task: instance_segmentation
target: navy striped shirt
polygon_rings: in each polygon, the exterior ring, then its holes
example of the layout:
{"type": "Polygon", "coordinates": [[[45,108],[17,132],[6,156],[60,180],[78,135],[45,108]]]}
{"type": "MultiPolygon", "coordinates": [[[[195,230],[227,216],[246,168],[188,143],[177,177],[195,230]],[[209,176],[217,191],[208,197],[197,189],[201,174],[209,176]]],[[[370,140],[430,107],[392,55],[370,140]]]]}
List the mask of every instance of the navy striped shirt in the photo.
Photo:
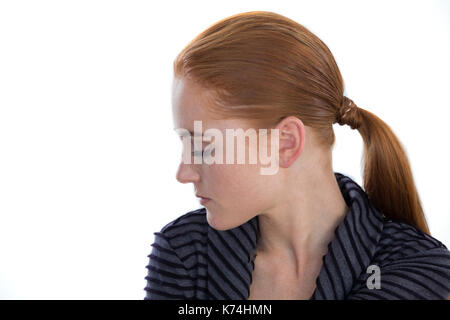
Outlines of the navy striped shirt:
{"type": "MultiPolygon", "coordinates": [[[[348,176],[335,172],[338,183],[349,210],[344,219],[336,229],[333,240],[329,243],[327,253],[322,257],[323,263],[316,281],[316,288],[310,300],[377,299],[447,299],[450,293],[450,253],[444,244],[409,224],[387,218],[373,205],[362,188],[348,176]],[[379,268],[379,286],[369,286],[368,282],[373,283],[373,265],[379,268]]],[[[236,228],[222,231],[211,228],[206,219],[206,209],[202,208],[188,212],[167,224],[158,232],[154,232],[155,238],[149,258],[144,300],[157,299],[244,300],[248,299],[254,266],[253,255],[259,234],[258,215],[236,228]]]]}

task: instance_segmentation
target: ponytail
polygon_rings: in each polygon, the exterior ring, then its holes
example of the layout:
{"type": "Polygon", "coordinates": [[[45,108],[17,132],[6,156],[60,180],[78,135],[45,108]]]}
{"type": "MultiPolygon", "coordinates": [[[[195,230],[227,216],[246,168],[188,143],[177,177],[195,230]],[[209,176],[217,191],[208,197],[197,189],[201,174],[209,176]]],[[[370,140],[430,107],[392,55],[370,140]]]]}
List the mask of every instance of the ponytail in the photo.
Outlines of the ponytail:
{"type": "Polygon", "coordinates": [[[369,198],[379,211],[387,217],[408,223],[418,228],[422,231],[430,235],[429,230],[418,193],[414,181],[408,158],[401,143],[388,125],[373,113],[357,107],[350,98],[344,97],[342,105],[336,117],[336,122],[342,125],[347,124],[359,131],[364,142],[363,166],[364,170],[363,177],[363,186],[369,198]]]}

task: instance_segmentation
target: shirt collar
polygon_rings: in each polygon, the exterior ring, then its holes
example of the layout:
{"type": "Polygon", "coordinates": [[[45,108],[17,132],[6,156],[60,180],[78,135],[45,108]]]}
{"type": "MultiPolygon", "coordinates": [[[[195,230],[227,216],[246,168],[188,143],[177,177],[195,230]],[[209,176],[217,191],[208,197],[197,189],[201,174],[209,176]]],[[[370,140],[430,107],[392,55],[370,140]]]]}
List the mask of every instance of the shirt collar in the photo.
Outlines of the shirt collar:
{"type": "MultiPolygon", "coordinates": [[[[335,172],[338,184],[349,210],[344,219],[335,230],[334,239],[329,243],[327,252],[323,257],[323,264],[316,280],[316,288],[310,300],[318,300],[322,299],[339,300],[345,299],[359,276],[364,273],[372,260],[383,228],[383,216],[371,202],[361,187],[351,178],[343,174],[335,172]]],[[[219,231],[208,226],[207,259],[208,272],[207,287],[211,299],[219,299],[246,300],[249,295],[249,291],[254,264],[252,260],[257,241],[259,228],[258,215],[242,225],[229,230],[219,231]]]]}

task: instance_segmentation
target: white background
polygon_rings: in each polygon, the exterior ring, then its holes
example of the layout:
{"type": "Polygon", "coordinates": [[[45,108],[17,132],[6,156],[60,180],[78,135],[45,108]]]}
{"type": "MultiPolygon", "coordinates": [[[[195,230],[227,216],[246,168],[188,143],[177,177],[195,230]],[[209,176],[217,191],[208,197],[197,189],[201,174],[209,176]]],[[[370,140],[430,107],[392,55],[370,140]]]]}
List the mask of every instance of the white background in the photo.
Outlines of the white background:
{"type": "MultiPolygon", "coordinates": [[[[246,11],[265,10],[282,14],[304,25],[325,42],[335,57],[345,82],[346,94],[359,106],[375,113],[393,128],[407,151],[416,183],[433,236],[450,247],[449,137],[450,1],[134,1],[0,1],[0,299],[144,299],[148,259],[155,232],[177,217],[201,206],[195,197],[193,186],[179,184],[174,177],[181,154],[181,144],[173,130],[170,95],[173,59],[188,41],[213,23],[230,15],[246,11]]],[[[356,130],[335,125],[337,144],[333,154],[334,170],[352,176],[361,186],[362,139],[356,130]]]]}

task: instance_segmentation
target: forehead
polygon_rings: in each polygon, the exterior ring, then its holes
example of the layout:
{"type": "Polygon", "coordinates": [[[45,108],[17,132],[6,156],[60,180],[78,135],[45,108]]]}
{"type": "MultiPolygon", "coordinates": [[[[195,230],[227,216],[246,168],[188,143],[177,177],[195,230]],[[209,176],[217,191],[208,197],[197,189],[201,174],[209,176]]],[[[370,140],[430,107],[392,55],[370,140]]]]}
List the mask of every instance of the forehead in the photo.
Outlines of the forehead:
{"type": "Polygon", "coordinates": [[[229,119],[219,119],[211,114],[208,107],[210,104],[214,103],[214,98],[213,91],[204,89],[196,85],[192,82],[188,80],[180,78],[174,78],[172,86],[172,109],[174,125],[174,129],[179,128],[183,128],[189,131],[194,131],[194,121],[201,121],[202,132],[204,132],[210,128],[216,128],[224,132],[226,128],[234,129],[241,128],[245,130],[249,128],[254,128],[255,124],[247,119],[241,119],[237,118],[229,119]]]}
{"type": "Polygon", "coordinates": [[[172,108],[174,124],[174,128],[185,128],[189,130],[193,129],[194,121],[202,121],[204,124],[212,120],[207,110],[208,103],[210,103],[211,93],[197,86],[193,83],[191,81],[180,78],[174,78],[172,86],[172,108]]]}

